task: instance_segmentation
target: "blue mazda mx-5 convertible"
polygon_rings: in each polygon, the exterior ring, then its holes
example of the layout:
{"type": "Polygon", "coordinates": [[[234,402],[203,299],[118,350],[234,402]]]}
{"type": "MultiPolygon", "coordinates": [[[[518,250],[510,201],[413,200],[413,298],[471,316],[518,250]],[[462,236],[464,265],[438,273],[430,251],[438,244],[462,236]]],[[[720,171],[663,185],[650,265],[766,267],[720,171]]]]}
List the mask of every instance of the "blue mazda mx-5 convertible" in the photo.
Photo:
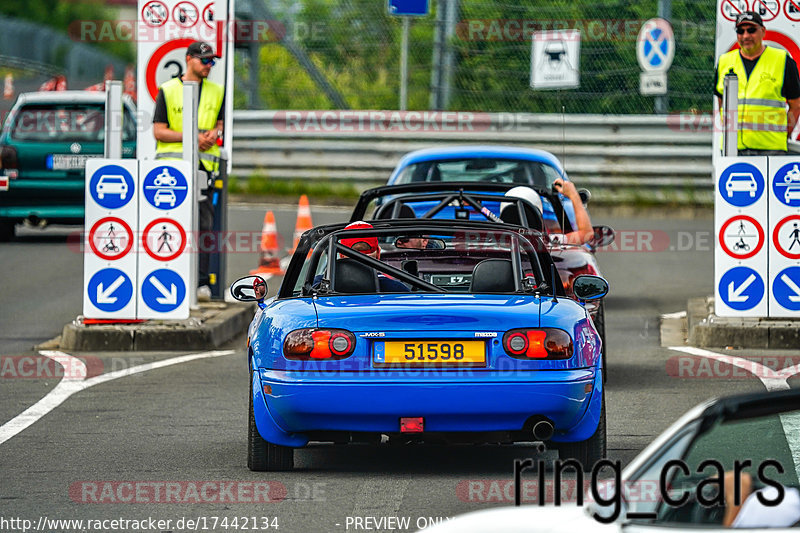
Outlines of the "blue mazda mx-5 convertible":
{"type": "Polygon", "coordinates": [[[260,302],[249,330],[248,349],[251,388],[249,421],[248,466],[253,470],[285,470],[293,467],[293,449],[315,442],[536,442],[552,443],[563,457],[576,458],[587,468],[606,454],[606,434],[600,338],[582,302],[604,297],[609,287],[601,277],[580,275],[573,283],[574,300],[567,297],[539,231],[464,221],[399,219],[349,225],[339,224],[314,228],[302,236],[276,297],[265,300],[266,282],[258,276],[243,277],[230,287],[235,299],[260,302]]]}

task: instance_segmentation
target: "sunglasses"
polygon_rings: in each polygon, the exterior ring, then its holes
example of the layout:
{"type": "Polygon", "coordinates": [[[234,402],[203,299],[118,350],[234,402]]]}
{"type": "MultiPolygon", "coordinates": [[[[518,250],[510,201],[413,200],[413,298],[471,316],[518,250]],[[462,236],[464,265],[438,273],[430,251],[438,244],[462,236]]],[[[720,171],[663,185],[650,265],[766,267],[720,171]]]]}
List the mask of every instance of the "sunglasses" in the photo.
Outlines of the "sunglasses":
{"type": "Polygon", "coordinates": [[[746,32],[749,34],[755,34],[758,30],[758,28],[753,26],[749,26],[745,27],[740,27],[736,28],[736,33],[740,35],[744,34],[746,32]]]}
{"type": "Polygon", "coordinates": [[[195,56],[204,65],[209,65],[213,67],[217,61],[213,58],[198,58],[195,56]]]}

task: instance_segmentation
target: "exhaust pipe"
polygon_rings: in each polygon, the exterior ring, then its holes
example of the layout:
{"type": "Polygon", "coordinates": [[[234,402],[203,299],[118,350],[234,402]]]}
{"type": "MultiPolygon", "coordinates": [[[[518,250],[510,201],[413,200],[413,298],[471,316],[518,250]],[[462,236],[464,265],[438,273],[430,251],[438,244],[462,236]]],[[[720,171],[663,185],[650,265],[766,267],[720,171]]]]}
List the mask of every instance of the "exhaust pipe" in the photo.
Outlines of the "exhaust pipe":
{"type": "Polygon", "coordinates": [[[532,431],[533,435],[536,440],[544,441],[549,440],[553,436],[554,432],[554,426],[550,421],[546,420],[538,420],[533,426],[532,431]]]}

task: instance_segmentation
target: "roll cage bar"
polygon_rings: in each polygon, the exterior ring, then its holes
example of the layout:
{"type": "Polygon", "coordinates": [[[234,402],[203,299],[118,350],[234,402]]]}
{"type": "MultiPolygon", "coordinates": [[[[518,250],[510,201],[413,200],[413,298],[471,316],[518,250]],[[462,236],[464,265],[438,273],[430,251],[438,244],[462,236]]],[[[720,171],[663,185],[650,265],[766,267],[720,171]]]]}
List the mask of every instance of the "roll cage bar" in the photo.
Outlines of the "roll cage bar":
{"type": "MultiPolygon", "coordinates": [[[[337,253],[420,289],[444,293],[450,292],[393,266],[351,249],[337,242],[338,238],[353,233],[362,236],[374,236],[379,238],[404,232],[412,234],[432,234],[451,233],[460,230],[486,232],[486,226],[482,223],[442,220],[420,222],[420,219],[387,219],[374,223],[374,228],[345,230],[345,223],[317,227],[304,233],[292,258],[278,294],[278,298],[293,297],[293,289],[306,261],[310,262],[302,288],[302,294],[307,296],[315,292],[311,284],[317,264],[323,252],[327,251],[329,259],[322,285],[322,292],[316,289],[319,294],[336,294],[332,291],[335,273],[333,267],[337,253]],[[320,247],[319,243],[327,240],[327,244],[320,247]]],[[[543,293],[552,291],[546,274],[554,264],[541,238],[541,233],[534,230],[510,227],[498,230],[511,236],[512,269],[515,281],[515,292],[529,292],[534,288],[522,281],[521,253],[520,236],[526,239],[532,248],[538,284],[536,290],[543,293]]],[[[557,283],[556,290],[561,294],[557,283]]]]}

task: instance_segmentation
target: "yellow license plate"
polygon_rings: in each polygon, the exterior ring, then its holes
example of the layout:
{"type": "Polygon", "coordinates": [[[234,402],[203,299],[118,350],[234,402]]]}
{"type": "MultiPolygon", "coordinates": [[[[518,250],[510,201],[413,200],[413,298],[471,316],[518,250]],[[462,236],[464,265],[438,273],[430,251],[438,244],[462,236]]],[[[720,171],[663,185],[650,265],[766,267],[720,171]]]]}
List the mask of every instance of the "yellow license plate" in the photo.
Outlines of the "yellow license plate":
{"type": "Polygon", "coordinates": [[[376,363],[389,364],[438,364],[471,365],[485,364],[486,360],[485,341],[459,340],[457,341],[387,341],[383,343],[376,343],[375,350],[375,357],[376,363]]]}

